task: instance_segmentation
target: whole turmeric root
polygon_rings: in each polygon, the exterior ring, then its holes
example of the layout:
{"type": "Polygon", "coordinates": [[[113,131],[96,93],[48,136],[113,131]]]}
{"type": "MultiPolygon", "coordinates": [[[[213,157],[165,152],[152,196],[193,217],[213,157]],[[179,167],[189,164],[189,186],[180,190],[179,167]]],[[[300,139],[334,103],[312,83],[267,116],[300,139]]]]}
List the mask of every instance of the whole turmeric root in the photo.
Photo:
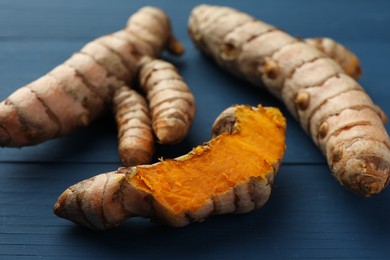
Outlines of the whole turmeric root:
{"type": "Polygon", "coordinates": [[[172,160],[165,160],[152,165],[137,166],[129,168],[120,168],[116,171],[98,175],[92,178],[73,185],[62,193],[54,207],[54,214],[90,228],[102,230],[117,226],[129,217],[138,216],[149,217],[156,221],[163,222],[173,226],[184,226],[192,222],[202,221],[210,215],[229,213],[243,213],[251,211],[264,205],[269,198],[273,181],[278,170],[285,150],[285,119],[276,108],[237,106],[224,111],[215,123],[213,133],[217,136],[207,143],[193,149],[190,153],[172,160]]]}
{"type": "Polygon", "coordinates": [[[144,97],[134,90],[129,88],[128,86],[123,86],[115,91],[113,99],[114,111],[117,124],[119,147],[118,146],[119,157],[123,166],[131,166],[140,164],[151,163],[154,152],[154,138],[151,123],[149,107],[144,97]]]}
{"type": "Polygon", "coordinates": [[[306,43],[254,18],[230,8],[202,5],[193,9],[189,22],[189,32],[196,46],[214,58],[217,63],[229,71],[259,86],[264,86],[273,94],[284,102],[288,109],[326,156],[330,169],[341,184],[361,195],[368,196],[379,193],[389,183],[390,161],[390,144],[389,137],[383,125],[386,121],[386,117],[383,111],[375,105],[359,84],[354,80],[332,59],[323,52],[306,43]]]}
{"type": "Polygon", "coordinates": [[[65,62],[35,81],[17,90],[4,101],[0,103],[0,146],[18,147],[40,143],[52,138],[70,133],[79,128],[85,126],[111,109],[113,96],[116,90],[126,83],[130,85],[137,73],[142,59],[147,56],[155,58],[165,49],[174,54],[179,54],[183,53],[183,48],[172,34],[169,18],[161,10],[151,7],[146,7],[141,9],[130,18],[125,29],[106,36],[101,37],[89,43],[65,62]]]}
{"type": "Polygon", "coordinates": [[[190,90],[173,65],[163,60],[155,60],[146,58],[140,69],[139,76],[139,84],[146,94],[150,107],[152,119],[152,124],[154,132],[159,142],[165,144],[174,144],[180,142],[187,134],[190,128],[195,112],[195,100],[190,90]]]}

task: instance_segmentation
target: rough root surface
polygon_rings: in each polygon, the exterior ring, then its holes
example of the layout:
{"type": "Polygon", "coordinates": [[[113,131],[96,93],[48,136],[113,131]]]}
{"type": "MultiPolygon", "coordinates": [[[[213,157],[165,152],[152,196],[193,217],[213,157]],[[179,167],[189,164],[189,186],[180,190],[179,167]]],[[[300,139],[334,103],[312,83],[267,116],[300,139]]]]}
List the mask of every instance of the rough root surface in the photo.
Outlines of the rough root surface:
{"type": "Polygon", "coordinates": [[[168,16],[158,8],[150,7],[144,7],[130,17],[126,27],[122,30],[96,39],[89,43],[63,63],[45,75],[14,92],[0,104],[0,146],[16,147],[37,144],[58,136],[69,134],[82,127],[111,110],[113,96],[116,90],[125,84],[130,85],[137,75],[143,57],[155,58],[165,49],[175,54],[183,54],[183,46],[173,37],[168,16]]]}
{"type": "Polygon", "coordinates": [[[214,125],[221,129],[235,129],[231,131],[222,131],[214,138],[206,144],[196,147],[189,153],[175,159],[164,160],[156,164],[122,168],[115,171],[98,175],[92,178],[73,185],[63,192],[54,206],[54,213],[61,217],[90,228],[102,230],[117,226],[130,217],[137,216],[149,217],[153,220],[175,226],[184,226],[193,222],[201,222],[211,215],[231,213],[245,213],[261,207],[266,203],[270,195],[273,181],[278,170],[285,150],[285,120],[279,110],[272,108],[237,106],[226,111],[217,119],[214,125]],[[226,121],[229,125],[234,120],[234,127],[221,127],[226,121]]]}
{"type": "Polygon", "coordinates": [[[383,111],[375,105],[360,85],[346,73],[354,77],[360,75],[359,67],[351,56],[340,58],[339,54],[345,52],[344,48],[329,40],[314,41],[308,40],[309,44],[248,15],[227,7],[200,5],[193,10],[189,22],[189,32],[196,46],[209,55],[221,66],[232,73],[245,79],[258,86],[264,86],[273,94],[284,102],[290,112],[301,124],[303,128],[311,137],[325,155],[331,170],[340,183],[355,192],[364,196],[369,196],[379,193],[389,183],[390,163],[390,144],[389,137],[383,125],[387,120],[383,111]]]}

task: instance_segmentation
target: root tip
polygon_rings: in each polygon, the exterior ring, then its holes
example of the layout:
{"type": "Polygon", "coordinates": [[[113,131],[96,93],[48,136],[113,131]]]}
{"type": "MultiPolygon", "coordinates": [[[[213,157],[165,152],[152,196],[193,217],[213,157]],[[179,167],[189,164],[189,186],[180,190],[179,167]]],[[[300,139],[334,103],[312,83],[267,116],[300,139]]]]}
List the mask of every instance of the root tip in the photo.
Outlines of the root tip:
{"type": "Polygon", "coordinates": [[[343,177],[339,179],[342,184],[356,193],[366,197],[370,197],[379,193],[388,185],[389,181],[390,167],[390,163],[380,158],[373,156],[367,156],[369,157],[358,158],[354,158],[347,161],[345,165],[344,172],[341,176],[343,177]]]}
{"type": "Polygon", "coordinates": [[[170,40],[169,40],[167,48],[170,53],[176,55],[180,56],[181,54],[182,56],[185,51],[185,49],[182,43],[173,36],[171,36],[170,40]]]}
{"type": "Polygon", "coordinates": [[[66,199],[66,195],[64,194],[62,194],[58,199],[56,203],[54,204],[53,209],[53,213],[59,217],[67,219],[67,214],[64,206],[64,202],[66,199]]]}
{"type": "Polygon", "coordinates": [[[159,127],[155,132],[156,135],[159,143],[164,144],[176,144],[183,140],[187,133],[188,129],[188,128],[182,125],[175,124],[175,125],[170,126],[168,125],[164,127],[159,127]]]}

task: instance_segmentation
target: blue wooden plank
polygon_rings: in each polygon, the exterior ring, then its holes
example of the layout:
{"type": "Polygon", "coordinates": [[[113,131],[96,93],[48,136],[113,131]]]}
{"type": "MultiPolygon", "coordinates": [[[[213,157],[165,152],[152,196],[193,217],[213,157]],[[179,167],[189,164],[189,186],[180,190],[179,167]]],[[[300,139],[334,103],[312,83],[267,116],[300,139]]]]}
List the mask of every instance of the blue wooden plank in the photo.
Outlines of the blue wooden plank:
{"type": "MultiPolygon", "coordinates": [[[[117,0],[109,5],[105,0],[85,1],[70,0],[65,2],[61,1],[36,0],[32,2],[21,0],[1,0],[0,5],[0,36],[14,38],[63,38],[81,39],[98,36],[103,32],[109,32],[113,29],[121,28],[128,17],[135,11],[145,5],[153,5],[164,9],[170,14],[177,30],[180,35],[185,35],[188,15],[193,7],[204,2],[197,0],[189,3],[170,0],[158,1],[160,0],[138,1],[117,0]]],[[[362,39],[361,30],[371,39],[389,39],[390,35],[386,33],[378,33],[390,20],[388,16],[388,0],[377,0],[371,4],[364,0],[356,0],[352,3],[348,1],[329,0],[324,2],[305,0],[294,1],[278,0],[264,0],[258,3],[247,0],[241,1],[227,0],[222,3],[217,0],[208,0],[207,4],[225,5],[234,7],[278,26],[294,34],[304,37],[325,35],[342,39],[362,39]]]]}
{"type": "Polygon", "coordinates": [[[138,258],[155,258],[161,256],[177,259],[223,258],[230,259],[239,256],[254,259],[261,257],[267,259],[287,258],[291,259],[316,258],[387,258],[387,245],[390,228],[388,217],[390,213],[387,202],[390,198],[389,190],[376,197],[369,199],[359,197],[340,187],[329,173],[326,166],[284,165],[277,177],[274,190],[269,201],[263,208],[249,214],[217,216],[211,218],[202,223],[176,229],[152,223],[145,219],[135,218],[128,221],[119,228],[103,232],[90,231],[58,218],[51,213],[51,208],[59,193],[69,185],[98,173],[112,169],[111,165],[87,164],[69,164],[65,167],[60,164],[45,165],[37,164],[0,164],[0,207],[2,212],[0,230],[0,257],[11,258],[18,255],[33,256],[47,259],[54,258],[81,258],[90,257],[96,259],[133,257],[138,258]]]}
{"type": "MultiPolygon", "coordinates": [[[[378,196],[368,199],[359,197],[340,187],[330,173],[321,154],[292,118],[286,113],[288,123],[287,140],[287,152],[271,198],[264,208],[246,215],[231,215],[214,217],[203,223],[175,229],[151,223],[147,220],[139,218],[132,219],[119,228],[104,232],[93,232],[56,217],[51,212],[53,203],[63,190],[74,183],[102,172],[113,170],[120,165],[117,158],[116,131],[111,118],[103,119],[72,135],[35,146],[21,149],[0,148],[0,259],[80,259],[145,258],[199,259],[203,258],[230,259],[244,258],[255,259],[299,259],[308,258],[387,259],[389,254],[388,246],[390,226],[388,220],[390,213],[388,203],[390,194],[388,189],[378,196]]],[[[174,157],[187,152],[193,147],[209,139],[211,123],[226,106],[237,103],[274,105],[286,112],[282,104],[263,90],[253,88],[246,83],[227,74],[194,48],[187,35],[186,28],[188,13],[199,1],[136,1],[118,0],[114,3],[101,0],[92,1],[0,0],[0,100],[19,87],[40,76],[65,59],[91,39],[122,28],[130,14],[145,4],[161,6],[171,15],[175,31],[186,47],[187,53],[181,58],[165,57],[175,62],[197,98],[198,110],[190,135],[179,145],[158,147],[156,157],[174,157]]],[[[387,82],[390,37],[387,26],[390,22],[390,4],[387,0],[369,1],[359,0],[355,1],[331,0],[326,1],[292,0],[237,1],[227,0],[222,3],[240,9],[298,36],[331,36],[349,47],[361,57],[364,73],[360,81],[375,101],[389,115],[390,105],[387,100],[390,95],[387,82]]],[[[222,4],[220,1],[212,0],[209,4],[222,4]]]]}

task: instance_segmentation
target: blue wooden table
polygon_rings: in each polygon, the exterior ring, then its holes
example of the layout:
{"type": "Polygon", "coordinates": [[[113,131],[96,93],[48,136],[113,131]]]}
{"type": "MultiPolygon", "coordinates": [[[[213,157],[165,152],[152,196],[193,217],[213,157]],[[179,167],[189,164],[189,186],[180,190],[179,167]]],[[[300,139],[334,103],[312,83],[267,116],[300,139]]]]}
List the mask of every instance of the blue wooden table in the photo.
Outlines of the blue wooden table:
{"type": "MultiPolygon", "coordinates": [[[[148,220],[136,218],[113,230],[102,232],[91,231],[59,218],[52,213],[52,207],[59,194],[70,185],[100,173],[119,168],[115,123],[111,117],[103,118],[74,134],[28,148],[0,148],[0,259],[30,258],[35,259],[136,259],[157,258],[178,259],[279,259],[333,258],[356,259],[388,259],[390,252],[390,189],[375,197],[367,199],[353,194],[341,187],[331,175],[324,158],[296,122],[287,113],[283,105],[264,90],[257,89],[217,68],[213,63],[194,48],[187,34],[187,20],[191,9],[202,1],[86,0],[82,1],[36,0],[0,0],[0,99],[2,100],[18,88],[46,73],[55,66],[61,63],[90,40],[123,28],[130,15],[144,5],[154,5],[163,8],[171,17],[176,35],[185,44],[186,52],[182,58],[170,58],[177,66],[196,97],[197,113],[190,135],[180,144],[172,146],[158,146],[156,157],[175,157],[188,152],[193,147],[210,139],[210,126],[220,111],[233,104],[260,104],[280,107],[287,117],[287,151],[270,200],[262,209],[243,215],[216,216],[203,223],[176,229],[152,223],[148,220]]],[[[367,1],[332,0],[322,1],[296,0],[229,1],[222,3],[237,8],[300,37],[329,36],[347,46],[360,57],[364,73],[360,81],[375,102],[390,114],[389,62],[390,58],[390,0],[367,1]]],[[[212,5],[221,1],[207,1],[212,5]]]]}

